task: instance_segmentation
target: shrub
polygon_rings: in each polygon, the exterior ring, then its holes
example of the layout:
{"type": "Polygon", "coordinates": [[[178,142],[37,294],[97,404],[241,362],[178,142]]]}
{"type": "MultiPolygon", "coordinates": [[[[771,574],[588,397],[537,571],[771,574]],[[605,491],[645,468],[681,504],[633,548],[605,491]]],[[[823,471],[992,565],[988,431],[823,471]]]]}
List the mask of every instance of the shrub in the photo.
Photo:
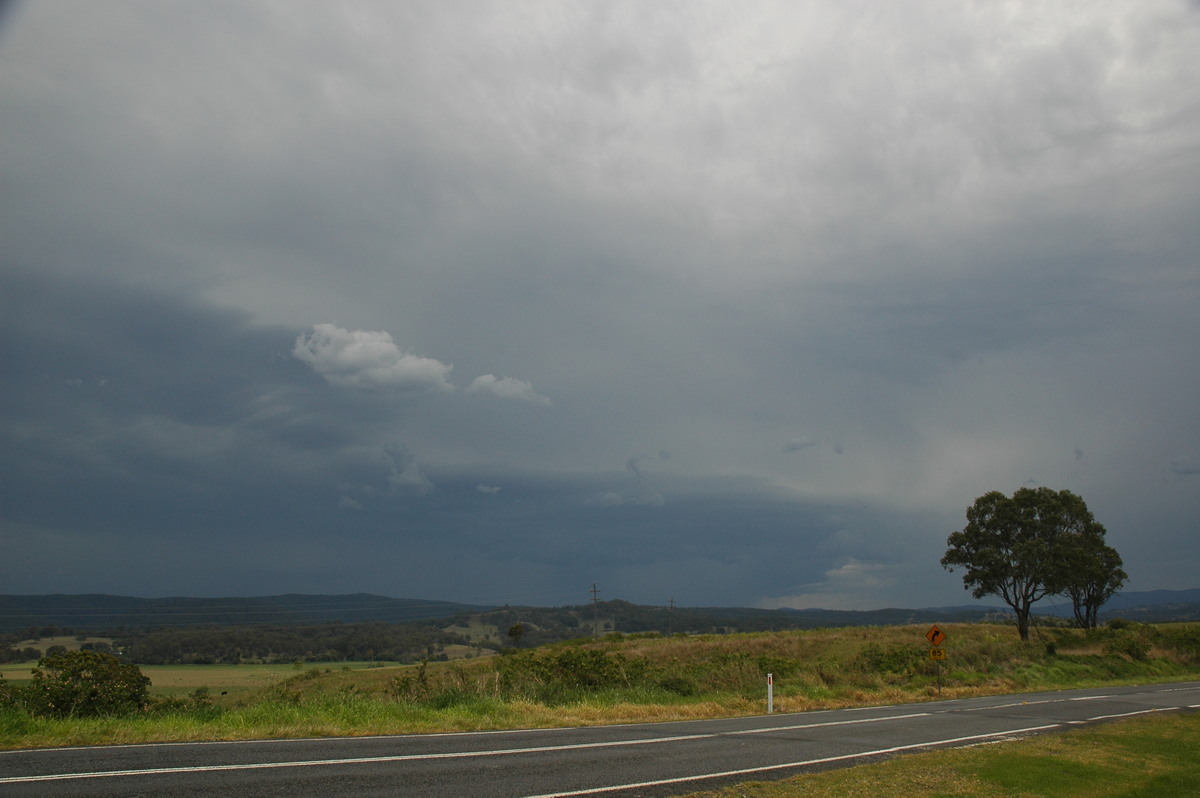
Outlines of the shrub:
{"type": "Polygon", "coordinates": [[[1158,644],[1172,651],[1183,662],[1192,665],[1200,665],[1200,625],[1189,625],[1187,626],[1178,626],[1160,627],[1158,644]]]}
{"type": "Polygon", "coordinates": [[[698,695],[701,691],[699,686],[695,680],[679,674],[670,674],[659,678],[657,686],[660,688],[676,695],[687,697],[698,695]]]}
{"type": "Polygon", "coordinates": [[[150,681],[135,665],[122,663],[111,654],[83,650],[48,655],[40,659],[24,692],[24,703],[31,714],[55,717],[118,715],[142,709],[146,704],[150,681]]]}
{"type": "Polygon", "coordinates": [[[520,696],[548,703],[558,703],[576,696],[612,688],[627,688],[642,684],[648,673],[648,663],[643,657],[630,658],[621,653],[611,653],[596,649],[565,646],[539,650],[523,650],[501,657],[496,664],[498,689],[508,697],[520,696]]]}
{"type": "Polygon", "coordinates": [[[910,675],[916,672],[923,662],[923,649],[905,645],[892,645],[885,649],[874,642],[862,648],[854,662],[861,671],[874,674],[891,673],[902,675],[910,675]]]}
{"type": "Polygon", "coordinates": [[[1115,635],[1104,644],[1105,653],[1115,655],[1125,655],[1136,661],[1142,661],[1148,658],[1151,647],[1151,642],[1146,635],[1133,631],[1124,631],[1115,635]]]}

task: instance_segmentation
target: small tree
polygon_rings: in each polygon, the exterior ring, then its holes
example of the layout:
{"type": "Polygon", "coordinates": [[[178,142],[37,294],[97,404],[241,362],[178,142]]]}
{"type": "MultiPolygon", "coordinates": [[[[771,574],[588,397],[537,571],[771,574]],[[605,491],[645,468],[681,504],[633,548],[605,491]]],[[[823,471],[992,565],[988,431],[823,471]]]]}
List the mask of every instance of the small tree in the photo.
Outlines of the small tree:
{"type": "Polygon", "coordinates": [[[1124,581],[1119,560],[1103,559],[1103,531],[1080,497],[1067,490],[1057,491],[1042,487],[1018,489],[1011,498],[994,491],[979,497],[967,511],[967,525],[947,538],[948,549],[940,563],[948,570],[964,567],[963,585],[978,599],[990,594],[999,597],[1013,610],[1021,640],[1028,640],[1031,605],[1046,595],[1065,593],[1081,596],[1076,612],[1096,614],[1087,608],[1093,603],[1096,610],[1124,581]],[[1104,563],[1108,563],[1107,576],[1084,576],[1094,570],[1098,574],[1105,571],[1104,563]]]}
{"type": "Polygon", "coordinates": [[[1103,528],[1098,525],[1100,533],[1084,536],[1069,547],[1062,559],[1064,570],[1063,592],[1072,599],[1075,623],[1082,629],[1095,629],[1098,625],[1098,614],[1100,607],[1119,590],[1128,577],[1122,566],[1121,557],[1115,549],[1103,543],[1103,528]]]}
{"type": "Polygon", "coordinates": [[[521,640],[524,634],[525,630],[522,624],[516,623],[508,629],[507,633],[511,640],[514,646],[519,646],[521,640]]]}
{"type": "Polygon", "coordinates": [[[25,693],[28,708],[35,714],[57,717],[104,715],[117,715],[143,708],[146,703],[150,681],[135,665],[122,663],[111,654],[83,650],[48,655],[40,659],[25,693]]]}

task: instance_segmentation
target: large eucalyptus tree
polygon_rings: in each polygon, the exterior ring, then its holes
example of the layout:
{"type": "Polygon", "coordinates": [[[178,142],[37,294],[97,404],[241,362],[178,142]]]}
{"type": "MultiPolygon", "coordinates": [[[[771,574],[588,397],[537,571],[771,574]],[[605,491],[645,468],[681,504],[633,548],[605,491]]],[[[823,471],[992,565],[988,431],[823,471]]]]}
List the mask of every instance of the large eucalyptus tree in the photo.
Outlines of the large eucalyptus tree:
{"type": "Polygon", "coordinates": [[[963,584],[978,599],[990,594],[999,597],[1013,610],[1021,640],[1028,640],[1032,604],[1047,595],[1060,594],[1071,596],[1077,622],[1086,628],[1095,626],[1099,608],[1126,580],[1118,553],[1104,543],[1105,529],[1095,519],[1081,497],[1069,491],[1040,487],[1019,489],[1010,497],[996,490],[979,497],[966,511],[967,525],[947,538],[948,549],[940,562],[948,570],[964,567],[963,584]]]}

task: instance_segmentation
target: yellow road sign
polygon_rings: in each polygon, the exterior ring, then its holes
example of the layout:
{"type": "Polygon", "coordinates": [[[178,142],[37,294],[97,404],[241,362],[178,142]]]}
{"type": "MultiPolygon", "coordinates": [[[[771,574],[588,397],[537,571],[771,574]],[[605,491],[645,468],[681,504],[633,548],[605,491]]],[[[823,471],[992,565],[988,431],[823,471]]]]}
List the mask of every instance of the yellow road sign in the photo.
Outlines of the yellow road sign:
{"type": "Polygon", "coordinates": [[[933,646],[938,647],[946,640],[947,636],[935,623],[927,632],[925,636],[933,646]]]}
{"type": "Polygon", "coordinates": [[[931,648],[930,651],[930,660],[946,660],[946,653],[944,649],[938,648],[931,648]]]}

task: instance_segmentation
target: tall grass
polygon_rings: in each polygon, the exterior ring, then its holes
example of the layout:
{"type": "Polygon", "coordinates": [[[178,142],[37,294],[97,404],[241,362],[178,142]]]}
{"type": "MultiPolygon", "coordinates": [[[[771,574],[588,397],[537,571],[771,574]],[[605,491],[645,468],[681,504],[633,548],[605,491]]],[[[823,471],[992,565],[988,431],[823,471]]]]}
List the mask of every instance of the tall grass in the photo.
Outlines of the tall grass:
{"type": "Polygon", "coordinates": [[[948,655],[940,670],[928,657],[923,626],[850,628],[774,633],[697,636],[614,635],[600,641],[585,640],[515,651],[487,659],[370,670],[310,670],[253,693],[214,704],[200,700],[162,699],[140,715],[112,718],[44,720],[12,704],[0,709],[0,747],[147,741],[321,736],[471,730],[631,722],[764,713],[766,673],[774,674],[775,710],[785,712],[856,705],[931,700],[936,698],[1122,683],[1200,678],[1200,625],[1128,626],[1089,633],[1066,629],[1043,630],[1032,642],[1022,643],[1009,627],[975,624],[946,624],[948,655]]]}

